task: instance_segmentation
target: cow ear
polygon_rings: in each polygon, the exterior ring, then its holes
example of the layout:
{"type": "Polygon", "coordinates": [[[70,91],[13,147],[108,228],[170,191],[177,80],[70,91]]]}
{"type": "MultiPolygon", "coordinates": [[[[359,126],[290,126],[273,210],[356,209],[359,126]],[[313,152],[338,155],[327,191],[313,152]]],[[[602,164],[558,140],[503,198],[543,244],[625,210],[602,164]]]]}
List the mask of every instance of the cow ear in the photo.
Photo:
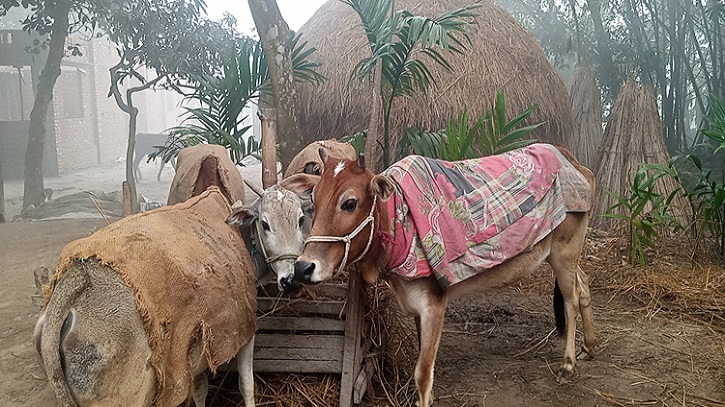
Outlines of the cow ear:
{"type": "Polygon", "coordinates": [[[311,196],[313,188],[316,186],[320,179],[320,175],[306,174],[302,173],[293,175],[282,180],[279,184],[282,187],[296,194],[303,199],[307,199],[311,196]]]}
{"type": "Polygon", "coordinates": [[[232,207],[232,212],[226,219],[226,224],[234,225],[238,227],[242,227],[251,225],[253,221],[257,218],[259,213],[258,206],[259,199],[257,199],[249,206],[242,206],[240,201],[237,201],[232,207]]]}
{"type": "Polygon", "coordinates": [[[387,200],[391,196],[394,191],[394,185],[392,179],[386,176],[382,175],[375,175],[371,181],[370,188],[370,192],[374,195],[380,196],[383,200],[387,200]]]}
{"type": "Polygon", "coordinates": [[[319,155],[323,163],[324,165],[329,157],[329,156],[327,152],[324,148],[320,147],[318,150],[319,155]]]}

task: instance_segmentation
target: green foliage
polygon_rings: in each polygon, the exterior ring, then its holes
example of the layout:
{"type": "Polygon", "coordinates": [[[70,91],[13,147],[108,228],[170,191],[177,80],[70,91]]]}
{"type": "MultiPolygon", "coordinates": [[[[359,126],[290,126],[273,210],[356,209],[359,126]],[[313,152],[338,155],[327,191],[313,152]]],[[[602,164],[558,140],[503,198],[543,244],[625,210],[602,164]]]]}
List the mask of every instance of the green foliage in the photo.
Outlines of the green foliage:
{"type": "Polygon", "coordinates": [[[350,143],[355,150],[357,156],[364,154],[366,138],[367,138],[367,131],[361,131],[363,132],[358,132],[351,135],[345,136],[341,138],[342,142],[350,143]]]}
{"type": "Polygon", "coordinates": [[[497,94],[492,110],[487,108],[484,114],[479,120],[480,126],[477,138],[481,156],[485,156],[499,154],[516,149],[521,148],[536,141],[530,140],[522,140],[522,138],[532,132],[544,123],[538,123],[533,125],[516,128],[538,108],[538,104],[533,105],[518,115],[510,121],[506,123],[506,110],[504,93],[501,89],[497,94]]]}
{"type": "MultiPolygon", "coordinates": [[[[240,44],[239,54],[225,61],[221,75],[190,75],[189,79],[195,91],[187,96],[184,100],[200,107],[185,107],[184,119],[181,126],[170,129],[171,139],[165,146],[149,156],[150,160],[160,155],[166,163],[183,148],[202,143],[222,145],[228,149],[233,162],[239,165],[245,157],[258,151],[260,147],[253,137],[249,137],[245,144],[244,136],[252,126],[242,126],[247,117],[243,115],[243,108],[250,102],[258,98],[261,92],[269,92],[270,80],[267,61],[261,43],[250,39],[245,39],[240,44]]],[[[295,76],[298,81],[308,81],[318,83],[324,79],[316,70],[317,65],[307,59],[316,49],[307,47],[307,42],[298,45],[299,36],[293,40],[293,67],[295,76]]]]}
{"type": "Polygon", "coordinates": [[[683,228],[670,213],[670,207],[674,198],[682,191],[678,188],[667,195],[659,193],[654,189],[657,181],[664,177],[672,177],[677,179],[677,173],[671,166],[656,164],[641,167],[630,182],[630,189],[627,196],[621,196],[610,191],[605,191],[617,201],[603,216],[608,218],[625,220],[629,228],[630,250],[630,259],[633,265],[638,263],[642,266],[647,265],[646,248],[654,248],[654,238],[660,235],[664,230],[677,230],[683,228]],[[612,213],[613,209],[624,207],[627,214],[618,214],[612,213]]]}
{"type": "Polygon", "coordinates": [[[406,130],[398,147],[397,156],[398,160],[409,153],[452,161],[499,154],[526,146],[536,141],[521,139],[544,123],[521,127],[517,127],[534,112],[538,105],[533,105],[510,121],[506,122],[506,112],[504,92],[499,91],[491,109],[487,108],[482,116],[469,128],[469,117],[466,111],[450,120],[446,129],[438,132],[413,129],[406,130]]]}
{"type": "MultiPolygon", "coordinates": [[[[686,195],[691,202],[696,219],[718,241],[720,257],[725,258],[725,171],[722,166],[725,162],[721,162],[718,169],[708,168],[702,159],[694,154],[684,154],[672,158],[672,163],[689,164],[696,172],[695,180],[686,189],[686,195]]],[[[706,117],[709,127],[700,131],[711,141],[707,144],[713,151],[713,155],[717,157],[718,153],[725,149],[725,101],[714,96],[710,101],[710,114],[706,117]]],[[[720,160],[724,161],[720,155],[720,160]]]]}
{"type": "Polygon", "coordinates": [[[433,18],[414,15],[407,11],[393,11],[394,0],[340,0],[355,10],[361,20],[361,25],[365,31],[371,52],[369,57],[362,59],[354,69],[352,76],[363,77],[372,75],[378,66],[381,70],[381,96],[383,104],[383,161],[386,168],[389,164],[389,126],[393,102],[396,97],[411,97],[414,92],[428,89],[434,79],[427,65],[417,55],[422,54],[450,71],[451,67],[441,51],[460,53],[465,47],[460,37],[470,43],[467,31],[475,15],[472,11],[480,5],[475,4],[460,8],[433,18]]]}

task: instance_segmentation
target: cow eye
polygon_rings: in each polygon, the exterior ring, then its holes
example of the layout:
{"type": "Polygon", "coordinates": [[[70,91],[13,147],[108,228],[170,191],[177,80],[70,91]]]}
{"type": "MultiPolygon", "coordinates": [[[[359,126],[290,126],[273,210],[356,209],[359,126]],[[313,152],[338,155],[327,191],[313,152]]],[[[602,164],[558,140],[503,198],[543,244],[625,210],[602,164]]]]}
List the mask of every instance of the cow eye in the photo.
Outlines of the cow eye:
{"type": "Polygon", "coordinates": [[[350,198],[352,199],[347,199],[341,206],[341,210],[349,212],[354,212],[357,206],[357,201],[358,200],[350,198]]]}
{"type": "Polygon", "coordinates": [[[265,221],[261,221],[261,225],[264,231],[270,231],[270,229],[269,224],[265,221]]]}
{"type": "Polygon", "coordinates": [[[303,226],[305,219],[305,217],[303,216],[299,218],[298,224],[300,228],[303,226]]]}

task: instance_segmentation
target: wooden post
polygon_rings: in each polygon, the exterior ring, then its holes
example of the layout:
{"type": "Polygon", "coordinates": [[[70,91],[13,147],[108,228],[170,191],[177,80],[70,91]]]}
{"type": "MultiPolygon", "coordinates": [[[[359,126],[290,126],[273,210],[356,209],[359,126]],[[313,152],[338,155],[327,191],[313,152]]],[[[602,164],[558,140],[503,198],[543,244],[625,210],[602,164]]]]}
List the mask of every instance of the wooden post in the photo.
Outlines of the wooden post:
{"type": "Polygon", "coordinates": [[[131,197],[131,190],[130,185],[128,181],[123,181],[122,186],[123,208],[123,216],[125,217],[133,214],[133,209],[131,197]]]}
{"type": "Polygon", "coordinates": [[[340,407],[349,407],[353,405],[353,395],[354,385],[360,373],[362,357],[361,342],[361,334],[364,304],[363,301],[363,283],[361,273],[356,270],[350,271],[349,276],[347,299],[346,307],[345,336],[343,364],[340,393],[340,407]]]}
{"type": "Polygon", "coordinates": [[[276,146],[277,142],[276,131],[276,114],[274,109],[260,109],[257,116],[260,118],[262,131],[261,143],[262,157],[262,185],[265,190],[277,183],[277,161],[276,146]]]}

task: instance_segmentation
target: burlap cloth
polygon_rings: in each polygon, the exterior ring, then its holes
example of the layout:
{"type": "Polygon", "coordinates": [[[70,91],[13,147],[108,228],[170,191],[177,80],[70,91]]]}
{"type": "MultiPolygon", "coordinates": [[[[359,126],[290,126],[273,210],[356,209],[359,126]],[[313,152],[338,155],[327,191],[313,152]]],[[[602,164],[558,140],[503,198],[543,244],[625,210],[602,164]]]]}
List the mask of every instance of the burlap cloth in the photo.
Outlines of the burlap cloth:
{"type": "Polygon", "coordinates": [[[114,223],[85,238],[70,243],[62,250],[54,276],[45,295],[47,300],[56,283],[75,261],[95,256],[98,260],[114,269],[136,293],[136,304],[143,318],[152,351],[151,363],[157,375],[158,391],[154,406],[174,407],[188,399],[193,384],[188,357],[190,346],[199,338],[203,345],[203,355],[212,371],[235,356],[239,349],[251,339],[256,329],[256,279],[249,255],[239,234],[235,228],[226,224],[225,219],[230,213],[230,208],[224,197],[216,187],[211,189],[180,204],[130,216],[114,223]]]}
{"type": "MultiPolygon", "coordinates": [[[[215,185],[221,188],[224,195],[232,203],[238,200],[244,201],[244,185],[242,177],[223,146],[218,145],[201,144],[184,148],[179,153],[177,160],[176,172],[170,188],[167,205],[171,205],[182,202],[204,191],[208,185],[215,185]],[[216,168],[215,174],[202,174],[202,166],[206,160],[212,158],[206,164],[213,163],[216,168]],[[197,183],[200,177],[206,175],[203,183],[208,184],[202,186],[197,183]]],[[[205,166],[205,171],[214,170],[205,166]]]]}
{"type": "Polygon", "coordinates": [[[325,140],[323,141],[317,141],[310,144],[303,149],[295,156],[286,169],[284,177],[286,178],[294,174],[303,173],[305,166],[309,163],[315,163],[316,169],[321,170],[324,166],[319,154],[319,149],[324,148],[329,155],[336,158],[356,159],[355,149],[351,144],[342,142],[335,140],[325,140]]]}

